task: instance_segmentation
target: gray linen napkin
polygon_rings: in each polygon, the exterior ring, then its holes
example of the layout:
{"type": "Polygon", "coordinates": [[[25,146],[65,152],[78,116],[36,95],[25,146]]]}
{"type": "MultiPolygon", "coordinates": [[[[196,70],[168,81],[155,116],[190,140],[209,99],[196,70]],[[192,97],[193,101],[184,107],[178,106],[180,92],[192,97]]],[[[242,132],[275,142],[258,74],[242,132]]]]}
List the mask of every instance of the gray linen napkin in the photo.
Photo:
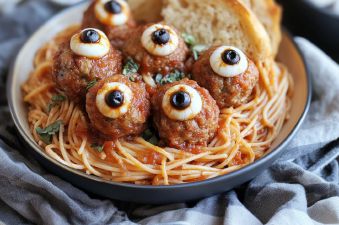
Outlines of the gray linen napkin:
{"type": "Polygon", "coordinates": [[[328,12],[333,14],[335,15],[339,15],[339,0],[305,0],[303,1],[307,1],[314,5],[316,7],[324,9],[328,12]]]}
{"type": "Polygon", "coordinates": [[[159,206],[141,205],[105,200],[87,194],[55,176],[48,173],[27,153],[24,145],[20,144],[16,131],[10,117],[5,97],[5,83],[8,67],[19,48],[31,33],[43,22],[60,9],[46,1],[28,0],[20,4],[13,13],[0,14],[0,27],[4,30],[0,34],[0,193],[0,223],[11,224],[149,224],[186,225],[204,225],[208,224],[247,225],[267,224],[276,225],[339,224],[339,172],[337,159],[339,152],[339,86],[339,66],[313,45],[303,38],[295,38],[298,44],[304,53],[307,63],[310,67],[314,85],[314,99],[308,116],[300,131],[291,143],[283,157],[270,168],[250,182],[232,191],[196,202],[159,206]]]}

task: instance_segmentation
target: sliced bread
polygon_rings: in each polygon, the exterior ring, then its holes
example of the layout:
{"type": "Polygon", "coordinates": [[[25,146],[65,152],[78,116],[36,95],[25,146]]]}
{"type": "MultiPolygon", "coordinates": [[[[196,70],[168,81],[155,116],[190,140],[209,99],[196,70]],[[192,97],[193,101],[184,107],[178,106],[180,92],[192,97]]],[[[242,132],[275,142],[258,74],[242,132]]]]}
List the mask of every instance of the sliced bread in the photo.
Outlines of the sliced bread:
{"type": "MultiPolygon", "coordinates": [[[[279,46],[281,39],[281,27],[280,27],[282,11],[281,7],[273,0],[241,0],[244,4],[254,12],[258,18],[265,28],[270,38],[272,52],[274,56],[277,54],[279,46]]],[[[166,2],[167,7],[163,10],[168,11],[172,11],[168,7],[174,6],[176,7],[184,5],[190,4],[190,0],[183,1],[183,0],[174,1],[162,0],[128,0],[136,19],[140,21],[151,22],[159,21],[163,19],[161,12],[165,17],[166,22],[170,21],[177,20],[177,18],[170,18],[173,14],[166,16],[166,12],[162,12],[163,8],[166,2]]],[[[199,1],[206,4],[207,3],[215,6],[219,3],[212,1],[207,1],[205,2],[199,1]]],[[[233,0],[223,0],[226,4],[229,3],[234,2],[233,0]]],[[[207,10],[205,14],[212,13],[207,10]]]]}
{"type": "Polygon", "coordinates": [[[159,21],[163,19],[161,15],[162,7],[163,5],[162,0],[128,0],[130,7],[134,17],[137,21],[144,22],[154,22],[159,21]]]}
{"type": "Polygon", "coordinates": [[[274,54],[275,56],[278,52],[282,34],[281,33],[281,28],[282,8],[273,0],[242,0],[246,5],[247,6],[252,9],[264,26],[270,36],[272,49],[274,54]]]}
{"type": "Polygon", "coordinates": [[[269,36],[263,26],[253,12],[246,7],[240,0],[215,0],[211,1],[191,0],[163,0],[164,4],[162,12],[162,16],[166,22],[174,26],[182,32],[185,32],[194,35],[199,43],[210,45],[223,44],[235,46],[245,51],[250,58],[258,62],[270,58],[272,53],[271,49],[269,36]]]}

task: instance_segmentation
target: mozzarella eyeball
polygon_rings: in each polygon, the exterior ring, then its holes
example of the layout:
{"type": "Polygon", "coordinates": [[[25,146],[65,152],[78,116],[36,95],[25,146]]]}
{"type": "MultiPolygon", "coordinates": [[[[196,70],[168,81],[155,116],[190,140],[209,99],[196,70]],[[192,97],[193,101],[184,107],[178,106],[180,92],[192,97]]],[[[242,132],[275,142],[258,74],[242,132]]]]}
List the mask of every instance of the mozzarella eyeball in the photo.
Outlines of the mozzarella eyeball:
{"type": "Polygon", "coordinates": [[[111,46],[109,41],[106,35],[101,31],[97,29],[92,28],[88,28],[83,30],[79,33],[74,35],[71,39],[70,43],[70,47],[73,52],[78,55],[90,58],[100,58],[108,54],[110,50],[111,46]]]}
{"type": "Polygon", "coordinates": [[[247,56],[239,49],[235,47],[229,46],[221,46],[214,51],[210,57],[210,65],[214,72],[223,77],[234,77],[242,74],[248,69],[248,65],[249,65],[247,56]]]}
{"type": "Polygon", "coordinates": [[[202,100],[200,94],[193,88],[187,85],[176,85],[167,90],[163,98],[162,103],[162,107],[164,112],[170,119],[178,121],[182,121],[191,120],[201,112],[202,108],[202,100]]]}
{"type": "Polygon", "coordinates": [[[130,10],[129,6],[127,2],[123,0],[100,0],[95,4],[94,9],[96,18],[103,24],[110,26],[120,26],[126,24],[129,19],[131,13],[130,10]]]}
{"type": "Polygon", "coordinates": [[[96,98],[96,105],[101,114],[108,118],[115,119],[119,118],[128,112],[128,111],[131,106],[133,95],[132,90],[126,85],[122,83],[114,82],[106,83],[98,92],[96,98]]]}
{"type": "Polygon", "coordinates": [[[141,39],[142,46],[151,54],[157,56],[167,56],[171,54],[178,48],[179,42],[179,38],[176,32],[170,27],[166,25],[158,24],[154,24],[146,29],[143,33],[141,39]]]}

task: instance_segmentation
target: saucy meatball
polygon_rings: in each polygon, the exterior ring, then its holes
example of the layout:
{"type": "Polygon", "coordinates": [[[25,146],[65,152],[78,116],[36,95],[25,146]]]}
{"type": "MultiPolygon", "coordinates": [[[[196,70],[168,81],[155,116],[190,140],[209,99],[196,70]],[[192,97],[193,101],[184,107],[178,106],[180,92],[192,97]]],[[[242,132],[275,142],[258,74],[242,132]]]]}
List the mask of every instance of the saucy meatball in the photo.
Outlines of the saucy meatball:
{"type": "Polygon", "coordinates": [[[207,90],[199,86],[195,81],[186,79],[159,87],[157,91],[151,98],[152,105],[153,117],[154,124],[158,131],[160,137],[168,146],[183,149],[191,149],[200,146],[206,146],[210,140],[214,137],[218,127],[219,114],[220,112],[216,103],[207,90]]]}
{"type": "Polygon", "coordinates": [[[89,83],[107,77],[120,73],[122,68],[122,55],[117,49],[112,48],[105,34],[99,30],[93,29],[85,29],[72,37],[70,43],[68,42],[64,43],[59,51],[54,58],[53,68],[52,76],[58,87],[65,92],[68,97],[78,103],[80,103],[84,101],[86,93],[86,89],[89,83]]]}
{"type": "Polygon", "coordinates": [[[209,90],[209,91],[217,103],[220,108],[231,107],[235,107],[245,103],[249,100],[254,88],[258,82],[259,74],[257,67],[242,51],[234,47],[228,46],[221,46],[217,47],[214,47],[204,52],[193,66],[192,78],[198,82],[198,84],[209,90]]]}
{"type": "Polygon", "coordinates": [[[121,75],[115,75],[115,76],[102,80],[89,90],[86,97],[86,109],[92,126],[97,130],[111,139],[115,139],[127,136],[138,135],[142,133],[146,127],[148,118],[150,115],[150,102],[148,94],[145,89],[145,84],[141,82],[131,82],[128,77],[121,75]]]}
{"type": "Polygon", "coordinates": [[[150,24],[135,29],[123,47],[123,52],[125,56],[133,58],[140,66],[140,71],[142,75],[149,74],[153,75],[159,73],[165,75],[177,69],[181,71],[185,70],[185,61],[188,55],[188,49],[184,41],[178,32],[172,27],[162,24],[150,24]]]}
{"type": "Polygon", "coordinates": [[[115,48],[120,49],[124,43],[130,36],[131,30],[137,26],[131,14],[128,4],[125,0],[95,0],[89,7],[85,12],[82,23],[82,28],[87,28],[91,27],[99,29],[105,32],[112,44],[115,48]]]}

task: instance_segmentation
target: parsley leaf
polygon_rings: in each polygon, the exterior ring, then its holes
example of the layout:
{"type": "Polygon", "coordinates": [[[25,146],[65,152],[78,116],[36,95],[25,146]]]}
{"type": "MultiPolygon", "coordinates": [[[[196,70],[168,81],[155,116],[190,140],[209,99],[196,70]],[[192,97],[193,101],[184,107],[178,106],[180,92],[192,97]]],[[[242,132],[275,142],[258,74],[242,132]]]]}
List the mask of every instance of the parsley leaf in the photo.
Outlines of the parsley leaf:
{"type": "Polygon", "coordinates": [[[164,76],[161,74],[156,74],[155,78],[154,79],[157,84],[160,84],[164,76]]]}
{"type": "Polygon", "coordinates": [[[52,96],[52,101],[55,102],[61,102],[66,100],[66,96],[62,95],[56,95],[52,96]]]}
{"type": "Polygon", "coordinates": [[[128,58],[127,58],[123,67],[123,75],[127,76],[130,75],[137,73],[139,69],[139,65],[130,57],[128,58]]]}
{"type": "Polygon", "coordinates": [[[88,90],[90,89],[94,86],[95,86],[97,82],[96,78],[95,80],[89,81],[87,84],[86,91],[90,91],[88,90]]]}
{"type": "Polygon", "coordinates": [[[183,33],[182,36],[186,44],[190,46],[194,46],[196,44],[196,40],[194,36],[186,33],[183,33]]]}
{"type": "Polygon", "coordinates": [[[58,132],[59,132],[60,128],[60,127],[63,123],[63,121],[59,120],[51,124],[45,128],[44,129],[39,127],[36,128],[36,131],[40,137],[42,141],[46,144],[50,144],[51,142],[52,136],[58,132]]]}
{"type": "Polygon", "coordinates": [[[36,130],[39,135],[39,136],[44,143],[48,145],[49,144],[51,144],[51,135],[43,133],[39,133],[42,132],[41,128],[38,127],[36,130]]]}
{"type": "Polygon", "coordinates": [[[201,52],[205,51],[207,48],[207,46],[205,45],[196,45],[191,48],[193,55],[194,60],[198,60],[199,56],[200,56],[201,52]]]}
{"type": "Polygon", "coordinates": [[[91,146],[89,146],[95,150],[100,153],[103,152],[104,146],[102,145],[100,145],[96,143],[92,144],[91,146]]]}
{"type": "Polygon", "coordinates": [[[196,41],[195,37],[186,33],[183,33],[182,36],[185,42],[188,46],[192,52],[194,60],[198,60],[199,57],[201,52],[207,49],[207,46],[205,45],[197,44],[196,41]]]}
{"type": "Polygon", "coordinates": [[[50,112],[52,108],[58,105],[62,102],[66,100],[67,99],[66,96],[59,94],[61,95],[53,95],[51,99],[51,101],[48,105],[48,112],[50,112]]]}
{"type": "Polygon", "coordinates": [[[151,138],[147,141],[153,145],[158,145],[159,144],[159,140],[155,135],[151,137],[151,138]]]}
{"type": "Polygon", "coordinates": [[[146,140],[150,139],[153,135],[153,133],[149,128],[147,129],[142,133],[142,137],[146,140]]]}
{"type": "Polygon", "coordinates": [[[159,142],[159,140],[155,134],[149,127],[148,129],[147,129],[143,132],[142,136],[144,139],[145,140],[150,143],[154,145],[157,145],[159,142]]]}
{"type": "Polygon", "coordinates": [[[175,81],[179,81],[185,78],[185,74],[182,72],[178,70],[175,70],[175,71],[171,73],[164,76],[160,74],[157,74],[155,77],[155,82],[158,84],[162,85],[175,82],[175,81]]]}

